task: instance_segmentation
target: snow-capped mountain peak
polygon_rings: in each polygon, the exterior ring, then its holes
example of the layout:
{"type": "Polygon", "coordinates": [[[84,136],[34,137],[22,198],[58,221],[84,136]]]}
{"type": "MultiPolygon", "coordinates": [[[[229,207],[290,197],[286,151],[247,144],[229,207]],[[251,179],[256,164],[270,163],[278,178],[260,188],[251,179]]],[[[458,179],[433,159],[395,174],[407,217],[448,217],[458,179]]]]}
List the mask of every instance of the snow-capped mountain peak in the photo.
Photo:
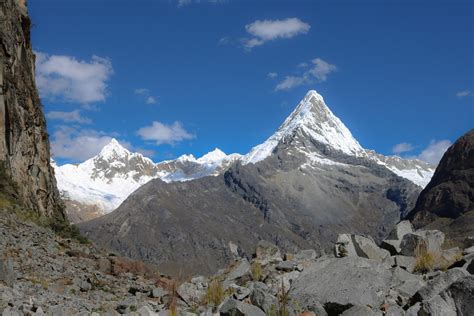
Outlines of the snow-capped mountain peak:
{"type": "Polygon", "coordinates": [[[243,160],[244,164],[251,163],[255,163],[265,159],[271,154],[273,150],[281,140],[294,134],[295,130],[298,130],[307,136],[336,150],[341,151],[346,154],[359,156],[363,154],[364,150],[339,118],[335,116],[325,103],[323,97],[314,90],[310,90],[296,108],[273,135],[263,143],[253,148],[250,153],[245,156],[243,160]]]}
{"type": "Polygon", "coordinates": [[[198,162],[205,163],[213,163],[221,161],[227,157],[227,156],[223,151],[218,148],[215,148],[214,150],[204,155],[197,160],[198,162]]]}
{"type": "Polygon", "coordinates": [[[112,138],[110,142],[102,148],[102,149],[98,155],[98,157],[100,157],[106,160],[115,159],[118,157],[124,157],[128,156],[132,153],[131,152],[120,144],[115,138],[112,138]]]}

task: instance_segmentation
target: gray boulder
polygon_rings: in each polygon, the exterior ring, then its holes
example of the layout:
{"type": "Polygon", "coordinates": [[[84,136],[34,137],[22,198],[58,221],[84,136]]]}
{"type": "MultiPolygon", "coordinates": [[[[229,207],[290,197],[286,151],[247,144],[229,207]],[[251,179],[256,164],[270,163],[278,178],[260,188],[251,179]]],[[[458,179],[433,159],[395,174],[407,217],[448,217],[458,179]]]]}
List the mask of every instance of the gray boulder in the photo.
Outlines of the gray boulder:
{"type": "Polygon", "coordinates": [[[301,250],[294,255],[292,259],[293,261],[300,262],[310,261],[315,259],[321,256],[313,249],[304,249],[306,250],[301,250]]]}
{"type": "Polygon", "coordinates": [[[430,299],[421,303],[421,307],[417,314],[420,316],[457,316],[456,308],[453,300],[450,296],[446,295],[441,296],[437,295],[430,299]]]}
{"type": "Polygon", "coordinates": [[[269,293],[269,289],[265,283],[259,282],[255,282],[253,285],[253,289],[250,298],[251,303],[256,306],[262,309],[265,313],[269,314],[272,307],[277,306],[278,302],[277,298],[269,293]]]}
{"type": "Polygon", "coordinates": [[[185,282],[178,287],[177,292],[180,297],[184,300],[184,302],[190,306],[194,306],[196,304],[200,303],[201,300],[205,293],[203,290],[198,289],[198,288],[195,284],[187,282],[185,282]]]}
{"type": "Polygon", "coordinates": [[[467,271],[461,268],[454,268],[444,273],[440,273],[439,275],[428,281],[427,285],[420,289],[414,296],[414,301],[426,301],[430,299],[439,294],[450,286],[459,279],[468,275],[467,271]]]}
{"type": "Polygon", "coordinates": [[[474,309],[474,276],[468,276],[460,279],[455,282],[449,287],[448,291],[450,295],[453,299],[458,315],[473,315],[474,309]]]}
{"type": "Polygon", "coordinates": [[[389,234],[387,238],[389,240],[402,240],[405,234],[412,233],[414,232],[411,222],[407,220],[403,220],[397,224],[389,234]]]}
{"type": "Polygon", "coordinates": [[[381,244],[381,248],[386,250],[389,251],[392,256],[399,254],[401,252],[400,243],[401,245],[401,240],[383,240],[381,244]]]}
{"type": "Polygon", "coordinates": [[[465,249],[464,248],[463,254],[465,255],[474,254],[474,246],[470,246],[472,247],[469,247],[465,249]]]}
{"type": "Polygon", "coordinates": [[[275,268],[277,269],[275,270],[285,271],[287,272],[295,270],[296,266],[295,262],[291,261],[283,261],[279,263],[278,264],[275,268]]]}
{"type": "Polygon", "coordinates": [[[405,269],[406,270],[411,273],[414,271],[415,265],[415,261],[416,263],[415,257],[399,255],[395,255],[397,256],[394,256],[395,260],[395,264],[400,267],[405,269]]]}
{"type": "Polygon", "coordinates": [[[466,270],[472,275],[474,275],[474,260],[471,260],[470,262],[466,264],[466,270]]]}
{"type": "Polygon", "coordinates": [[[255,260],[261,264],[264,265],[274,262],[279,262],[283,260],[282,257],[280,250],[277,246],[267,241],[263,240],[262,240],[257,244],[256,251],[255,256],[256,256],[255,260]]]}
{"type": "Polygon", "coordinates": [[[416,233],[411,233],[404,235],[404,236],[400,244],[400,252],[402,255],[409,256],[415,256],[417,247],[421,244],[424,240],[422,236],[416,233]]]}
{"type": "Polygon", "coordinates": [[[390,252],[391,255],[395,255],[400,253],[401,251],[400,245],[403,238],[406,234],[414,233],[413,228],[410,222],[405,220],[398,223],[390,233],[387,238],[381,244],[381,248],[382,248],[390,252]]]}
{"type": "Polygon", "coordinates": [[[367,306],[353,306],[342,313],[341,316],[383,316],[382,312],[378,311],[377,312],[372,310],[372,309],[367,306]]]}
{"type": "Polygon", "coordinates": [[[421,303],[417,302],[417,303],[410,307],[406,310],[405,316],[418,316],[418,314],[421,308],[421,303]]]}
{"type": "Polygon", "coordinates": [[[357,257],[345,257],[340,259],[336,258],[326,258],[318,260],[312,265],[304,270],[298,278],[293,281],[290,292],[290,296],[299,302],[300,307],[304,309],[309,306],[319,303],[324,305],[343,309],[355,305],[364,306],[368,305],[373,306],[380,306],[389,290],[392,273],[384,267],[382,263],[373,260],[357,257]]]}
{"type": "Polygon", "coordinates": [[[335,248],[336,256],[339,257],[352,256],[356,256],[371,259],[373,260],[382,261],[390,256],[390,254],[387,250],[379,248],[371,238],[369,238],[357,235],[344,234],[340,234],[336,243],[335,248]]]}
{"type": "Polygon", "coordinates": [[[255,306],[241,302],[233,298],[229,298],[225,300],[220,309],[219,312],[221,316],[265,316],[265,314],[262,310],[255,306]]]}
{"type": "Polygon", "coordinates": [[[377,312],[372,310],[372,309],[367,306],[354,306],[344,311],[341,315],[342,316],[382,316],[382,312],[377,311],[377,312]]]}
{"type": "Polygon", "coordinates": [[[438,230],[428,230],[424,231],[418,231],[417,233],[421,235],[427,243],[428,251],[434,253],[441,253],[442,251],[442,246],[445,240],[445,234],[442,232],[438,230]]]}
{"type": "Polygon", "coordinates": [[[235,265],[231,271],[227,276],[223,283],[224,288],[226,288],[230,286],[230,284],[243,279],[250,279],[251,273],[251,268],[250,263],[245,259],[243,259],[235,265]]]}
{"type": "Polygon", "coordinates": [[[386,310],[385,315],[386,316],[403,316],[405,315],[405,311],[400,307],[397,305],[392,305],[386,310]]]}

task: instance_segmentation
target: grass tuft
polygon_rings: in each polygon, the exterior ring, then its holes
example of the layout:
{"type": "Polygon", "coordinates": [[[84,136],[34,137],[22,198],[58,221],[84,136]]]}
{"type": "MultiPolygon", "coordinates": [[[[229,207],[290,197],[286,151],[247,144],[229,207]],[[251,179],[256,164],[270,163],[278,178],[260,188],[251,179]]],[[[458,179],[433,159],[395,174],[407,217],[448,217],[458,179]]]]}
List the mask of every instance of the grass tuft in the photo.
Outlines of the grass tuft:
{"type": "Polygon", "coordinates": [[[258,262],[254,261],[251,265],[251,273],[253,281],[261,281],[261,280],[263,276],[262,265],[258,262]]]}
{"type": "Polygon", "coordinates": [[[416,272],[425,273],[429,272],[433,270],[437,262],[439,255],[432,252],[428,251],[426,241],[421,241],[417,246],[415,253],[415,264],[414,271],[416,272]]]}

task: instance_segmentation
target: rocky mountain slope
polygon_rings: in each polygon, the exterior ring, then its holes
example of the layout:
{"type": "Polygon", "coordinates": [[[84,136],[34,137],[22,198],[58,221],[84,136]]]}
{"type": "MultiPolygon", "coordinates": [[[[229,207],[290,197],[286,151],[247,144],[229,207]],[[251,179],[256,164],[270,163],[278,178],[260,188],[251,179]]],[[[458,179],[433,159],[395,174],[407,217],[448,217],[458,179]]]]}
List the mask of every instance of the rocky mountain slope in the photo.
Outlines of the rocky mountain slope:
{"type": "Polygon", "coordinates": [[[334,252],[324,254],[309,248],[293,253],[284,253],[272,243],[261,241],[252,250],[253,256],[250,260],[239,255],[238,249],[234,247],[232,263],[211,277],[196,276],[186,279],[173,279],[160,275],[150,266],[103,252],[92,245],[79,244],[71,240],[60,238],[49,230],[31,223],[21,222],[9,213],[3,214],[0,209],[0,247],[6,249],[4,256],[0,257],[0,314],[7,315],[115,315],[123,314],[137,316],[198,315],[243,315],[248,316],[281,315],[297,316],[352,315],[426,315],[439,316],[472,315],[474,292],[474,249],[472,239],[462,248],[442,249],[444,234],[438,231],[414,231],[409,223],[403,221],[388,235],[401,246],[393,254],[377,246],[372,239],[357,235],[343,234],[338,237],[334,252]],[[434,261],[426,261],[415,251],[417,243],[429,245],[430,253],[436,254],[434,261]]]}
{"type": "Polygon", "coordinates": [[[165,161],[157,163],[139,153],[132,153],[124,147],[116,140],[112,139],[110,143],[105,146],[97,156],[77,165],[67,164],[60,166],[54,163],[59,189],[63,194],[66,204],[69,219],[74,222],[78,222],[103,215],[115,209],[134,191],[139,187],[154,178],[159,178],[166,182],[181,181],[186,181],[212,175],[218,175],[241,156],[236,154],[228,155],[217,149],[197,159],[190,155],[184,155],[175,160],[165,161]]]}
{"type": "Polygon", "coordinates": [[[0,2],[0,41],[2,45],[0,52],[0,191],[1,203],[20,203],[26,208],[33,210],[38,213],[63,221],[64,215],[62,210],[53,170],[50,164],[50,149],[46,127],[45,119],[35,84],[35,57],[32,51],[30,40],[30,30],[31,22],[25,6],[25,1],[6,0],[0,2]]]}
{"type": "MultiPolygon", "coordinates": [[[[211,152],[198,159],[191,155],[184,155],[175,160],[164,161],[156,164],[147,158],[138,153],[132,153],[123,147],[115,140],[103,148],[98,155],[78,165],[71,165],[55,166],[59,188],[65,193],[69,220],[78,222],[94,218],[107,213],[118,207],[128,196],[140,186],[154,178],[158,178],[166,182],[187,181],[201,178],[207,176],[216,176],[227,170],[233,163],[240,162],[246,164],[259,162],[269,156],[276,147],[278,143],[289,137],[297,130],[305,137],[307,136],[322,144],[349,156],[371,160],[423,188],[428,182],[434,172],[434,168],[428,164],[418,160],[409,160],[394,156],[383,156],[373,151],[362,148],[341,121],[325,105],[319,108],[312,108],[311,103],[303,101],[284,123],[277,132],[264,143],[253,148],[251,152],[243,156],[236,154],[227,155],[218,149],[211,152]]],[[[312,98],[324,100],[314,91],[310,91],[304,100],[312,98]]],[[[315,155],[308,159],[318,159],[315,155]]]]}
{"type": "Polygon", "coordinates": [[[413,211],[409,214],[408,218],[412,220],[415,226],[420,227],[427,226],[441,229],[447,233],[449,237],[458,240],[466,236],[474,235],[474,129],[468,132],[457,140],[446,152],[442,158],[431,181],[420,195],[413,211]]]}
{"type": "MultiPolygon", "coordinates": [[[[166,273],[214,272],[217,268],[226,265],[232,257],[230,249],[235,245],[243,254],[250,255],[255,244],[261,239],[270,240],[284,249],[328,247],[340,232],[355,232],[371,235],[380,241],[395,223],[411,209],[421,188],[410,181],[392,172],[378,156],[362,148],[343,124],[331,112],[320,95],[311,90],[296,109],[273,136],[263,144],[256,147],[222,174],[214,177],[206,177],[192,181],[167,183],[159,179],[152,180],[130,195],[117,210],[100,218],[81,225],[82,230],[95,241],[128,256],[157,263],[166,273]]],[[[429,166],[419,163],[415,167],[429,170],[429,166]]]]}

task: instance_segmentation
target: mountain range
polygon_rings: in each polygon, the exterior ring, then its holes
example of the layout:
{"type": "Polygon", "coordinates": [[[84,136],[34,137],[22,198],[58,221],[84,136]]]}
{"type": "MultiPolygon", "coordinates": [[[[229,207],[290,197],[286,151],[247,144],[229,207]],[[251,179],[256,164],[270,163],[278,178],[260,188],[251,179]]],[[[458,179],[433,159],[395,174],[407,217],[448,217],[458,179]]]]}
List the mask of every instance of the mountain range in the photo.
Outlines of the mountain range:
{"type": "Polygon", "coordinates": [[[382,239],[395,223],[412,209],[418,195],[432,175],[433,167],[421,161],[382,156],[361,146],[342,122],[328,108],[322,96],[311,89],[281,126],[268,140],[252,149],[248,154],[234,158],[229,166],[213,169],[212,176],[196,177],[191,181],[169,181],[170,177],[152,179],[132,193],[115,211],[99,218],[80,224],[82,231],[93,240],[124,255],[156,263],[167,273],[212,272],[230,262],[236,249],[241,253],[250,255],[256,242],[262,239],[269,240],[286,250],[309,247],[327,249],[340,232],[360,233],[372,236],[378,240],[382,239]]]}
{"type": "MultiPolygon", "coordinates": [[[[156,163],[139,153],[131,152],[114,139],[102,149],[98,155],[79,164],[67,164],[59,166],[53,162],[59,189],[63,192],[69,218],[74,222],[80,222],[106,214],[117,208],[131,193],[152,179],[160,179],[166,182],[187,181],[209,176],[216,176],[222,174],[232,165],[238,162],[243,165],[258,163],[271,155],[279,143],[288,138],[297,130],[304,136],[313,140],[328,150],[335,151],[354,158],[370,160],[423,188],[429,181],[434,171],[434,167],[422,161],[405,159],[395,156],[384,156],[371,150],[364,149],[352,135],[345,125],[330,110],[316,91],[309,91],[297,108],[285,121],[281,127],[266,142],[254,147],[247,155],[233,154],[227,155],[217,148],[205,155],[197,159],[192,155],[184,155],[174,160],[169,160],[156,163]],[[310,99],[315,100],[322,105],[315,110],[310,99]]],[[[305,154],[309,164],[302,168],[309,168],[312,163],[332,164],[336,161],[327,158],[325,152],[319,153],[305,150],[302,146],[295,149],[305,154]]]]}

